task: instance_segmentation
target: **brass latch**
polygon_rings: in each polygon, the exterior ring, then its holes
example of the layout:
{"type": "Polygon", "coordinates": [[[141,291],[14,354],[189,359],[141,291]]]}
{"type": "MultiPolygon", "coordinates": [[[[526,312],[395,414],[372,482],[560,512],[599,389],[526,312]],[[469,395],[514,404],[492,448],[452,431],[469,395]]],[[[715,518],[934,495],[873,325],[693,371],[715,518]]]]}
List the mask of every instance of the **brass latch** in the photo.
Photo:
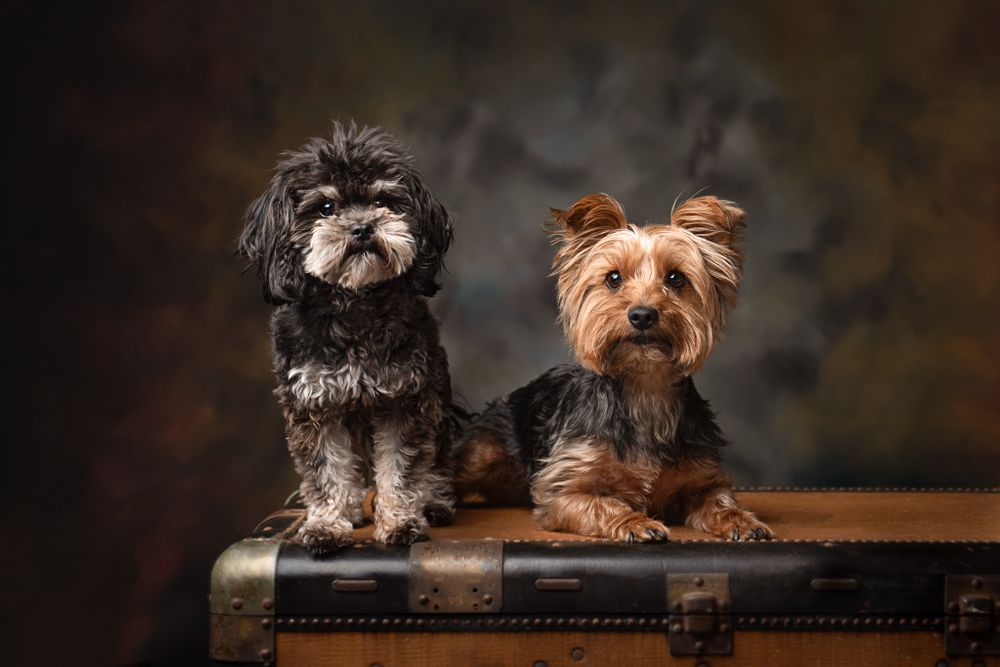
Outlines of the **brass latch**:
{"type": "Polygon", "coordinates": [[[727,655],[732,653],[732,632],[729,578],[728,574],[673,574],[667,576],[667,594],[670,613],[669,644],[671,655],[727,655]]]}
{"type": "Polygon", "coordinates": [[[984,576],[964,575],[946,577],[946,653],[953,656],[964,655],[980,655],[995,656],[1000,655],[1000,615],[998,611],[1000,588],[1000,576],[984,576]]]}

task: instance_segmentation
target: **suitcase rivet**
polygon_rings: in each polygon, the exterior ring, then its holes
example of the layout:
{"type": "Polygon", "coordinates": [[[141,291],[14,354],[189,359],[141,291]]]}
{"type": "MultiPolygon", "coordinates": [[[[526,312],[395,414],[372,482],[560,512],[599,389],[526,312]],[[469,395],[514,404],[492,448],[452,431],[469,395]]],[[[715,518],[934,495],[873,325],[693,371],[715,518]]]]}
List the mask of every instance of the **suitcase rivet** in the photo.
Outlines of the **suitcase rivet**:
{"type": "Polygon", "coordinates": [[[488,594],[485,594],[482,599],[483,603],[488,605],[492,603],[494,599],[492,595],[488,594]]]}
{"type": "Polygon", "coordinates": [[[956,613],[959,611],[959,607],[958,603],[954,602],[953,602],[951,603],[950,603],[948,608],[950,612],[956,613]]]}
{"type": "Polygon", "coordinates": [[[970,645],[970,649],[972,653],[978,653],[980,652],[982,648],[982,644],[978,642],[974,642],[970,645]]]}
{"type": "Polygon", "coordinates": [[[983,587],[983,583],[982,579],[978,578],[974,578],[971,583],[973,588],[976,589],[980,589],[983,587]]]}
{"type": "Polygon", "coordinates": [[[272,651],[266,648],[261,650],[259,654],[262,659],[266,661],[270,660],[272,656],[272,651]]]}
{"type": "Polygon", "coordinates": [[[730,629],[729,625],[725,623],[721,623],[718,628],[720,633],[728,633],[730,629]]]}
{"type": "Polygon", "coordinates": [[[261,625],[263,629],[270,629],[272,625],[272,623],[271,619],[266,619],[266,618],[261,621],[261,625]]]}
{"type": "Polygon", "coordinates": [[[421,594],[418,598],[418,602],[422,605],[427,605],[429,602],[429,596],[425,594],[421,594]]]}
{"type": "Polygon", "coordinates": [[[575,661],[582,661],[585,656],[585,652],[583,648],[579,647],[574,647],[571,652],[571,658],[575,661]]]}
{"type": "Polygon", "coordinates": [[[675,633],[680,633],[682,630],[682,625],[679,623],[675,623],[671,625],[671,631],[675,633]]]}
{"type": "Polygon", "coordinates": [[[261,603],[262,607],[266,610],[270,610],[273,606],[273,600],[270,598],[264,598],[261,603]]]}
{"type": "Polygon", "coordinates": [[[704,580],[701,576],[696,576],[693,580],[693,584],[698,587],[700,587],[704,585],[704,580]]]}
{"type": "Polygon", "coordinates": [[[682,603],[678,601],[674,603],[673,607],[673,611],[678,612],[682,611],[682,603]]]}
{"type": "Polygon", "coordinates": [[[243,604],[243,599],[239,597],[234,597],[231,601],[232,608],[238,610],[242,608],[243,604]]]}
{"type": "Polygon", "coordinates": [[[706,645],[704,641],[697,641],[694,646],[695,650],[700,653],[704,651],[706,647],[706,645]]]}
{"type": "Polygon", "coordinates": [[[957,624],[951,624],[948,628],[948,633],[952,635],[957,635],[958,633],[958,628],[957,624]]]}

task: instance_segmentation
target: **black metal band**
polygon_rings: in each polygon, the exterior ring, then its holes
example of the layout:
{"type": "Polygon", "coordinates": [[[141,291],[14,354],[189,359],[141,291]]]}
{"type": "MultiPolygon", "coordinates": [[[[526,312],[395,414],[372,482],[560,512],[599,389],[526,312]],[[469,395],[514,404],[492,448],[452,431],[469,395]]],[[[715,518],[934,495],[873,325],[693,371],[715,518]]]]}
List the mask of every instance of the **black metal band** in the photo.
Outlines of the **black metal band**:
{"type": "MultiPolygon", "coordinates": [[[[339,632],[362,631],[368,632],[431,631],[475,632],[480,631],[591,631],[598,632],[621,631],[634,632],[641,631],[670,632],[671,620],[669,615],[471,615],[349,615],[276,617],[275,624],[277,632],[339,632]]],[[[939,631],[943,625],[943,616],[878,615],[811,615],[777,616],[741,615],[731,619],[736,630],[749,631],[939,631]]]]}

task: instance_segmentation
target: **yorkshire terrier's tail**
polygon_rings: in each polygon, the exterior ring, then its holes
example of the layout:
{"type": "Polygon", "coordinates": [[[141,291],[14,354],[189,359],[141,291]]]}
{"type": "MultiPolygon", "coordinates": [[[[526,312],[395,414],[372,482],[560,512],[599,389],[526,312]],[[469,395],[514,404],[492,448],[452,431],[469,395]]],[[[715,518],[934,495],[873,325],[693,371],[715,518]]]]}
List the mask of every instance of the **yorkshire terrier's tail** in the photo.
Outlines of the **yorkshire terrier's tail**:
{"type": "Polygon", "coordinates": [[[472,413],[457,405],[452,404],[452,419],[455,426],[451,458],[454,470],[456,496],[460,499],[484,500],[493,504],[525,506],[531,503],[528,491],[527,468],[518,455],[519,446],[513,440],[513,422],[503,398],[490,405],[484,413],[472,413]]]}

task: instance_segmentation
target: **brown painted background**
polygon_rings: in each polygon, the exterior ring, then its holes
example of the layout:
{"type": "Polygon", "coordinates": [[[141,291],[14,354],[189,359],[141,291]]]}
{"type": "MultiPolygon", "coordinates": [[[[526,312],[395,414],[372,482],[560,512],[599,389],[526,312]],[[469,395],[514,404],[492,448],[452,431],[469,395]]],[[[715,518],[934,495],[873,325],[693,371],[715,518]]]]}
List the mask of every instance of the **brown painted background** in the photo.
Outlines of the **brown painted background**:
{"type": "Polygon", "coordinates": [[[60,8],[16,2],[5,14],[9,90],[8,177],[13,207],[4,224],[8,430],[3,568],[14,664],[198,663],[205,658],[208,573],[213,557],[280,502],[295,485],[272,396],[265,309],[254,282],[231,252],[243,209],[264,185],[278,152],[324,130],[333,117],[386,126],[411,146],[434,189],[458,219],[445,290],[435,301],[458,390],[474,408],[567,357],[554,317],[549,245],[540,228],[547,206],[563,206],[594,190],[618,196],[634,221],[663,220],[675,196],[702,190],[740,202],[749,212],[746,285],[726,340],[698,379],[732,439],[730,466],[741,484],[986,485],[1000,482],[1000,307],[1000,97],[996,2],[834,2],[812,9],[786,3],[337,3],[153,2],[60,8]]]}

